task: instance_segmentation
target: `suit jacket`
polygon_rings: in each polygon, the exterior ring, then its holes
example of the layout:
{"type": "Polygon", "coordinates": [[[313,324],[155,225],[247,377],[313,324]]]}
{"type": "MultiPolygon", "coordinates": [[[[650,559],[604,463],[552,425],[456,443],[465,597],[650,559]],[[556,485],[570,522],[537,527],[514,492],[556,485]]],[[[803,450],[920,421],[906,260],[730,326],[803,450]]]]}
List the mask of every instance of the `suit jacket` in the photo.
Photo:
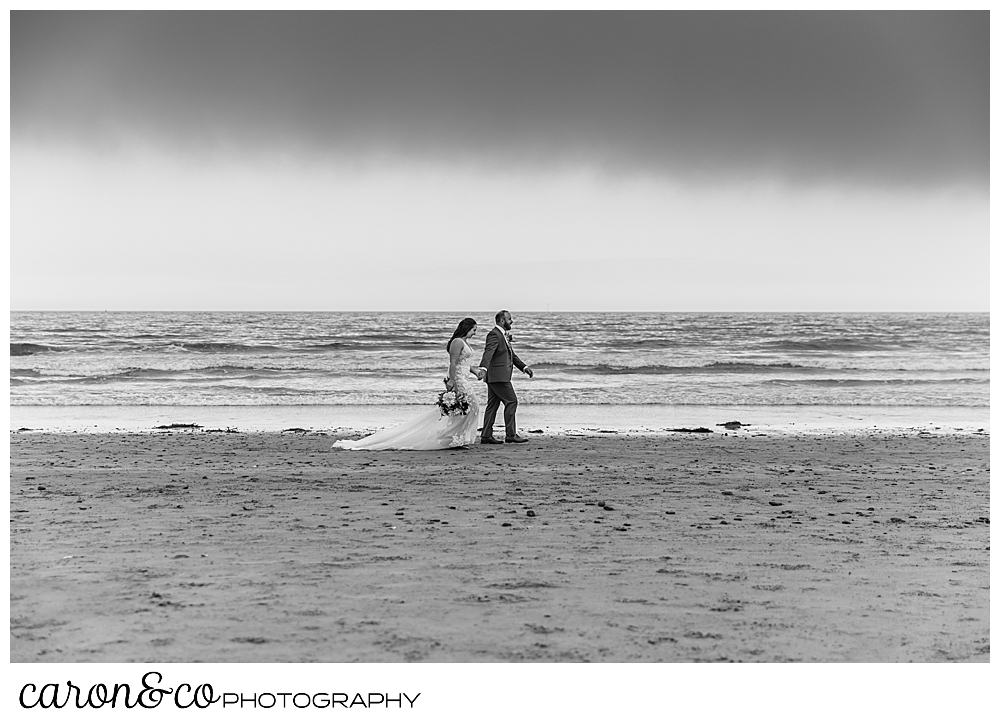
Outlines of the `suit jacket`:
{"type": "Polygon", "coordinates": [[[482,358],[479,366],[487,369],[486,382],[510,382],[512,375],[512,370],[514,366],[523,371],[525,365],[508,344],[505,337],[497,327],[493,327],[487,335],[482,358]]]}

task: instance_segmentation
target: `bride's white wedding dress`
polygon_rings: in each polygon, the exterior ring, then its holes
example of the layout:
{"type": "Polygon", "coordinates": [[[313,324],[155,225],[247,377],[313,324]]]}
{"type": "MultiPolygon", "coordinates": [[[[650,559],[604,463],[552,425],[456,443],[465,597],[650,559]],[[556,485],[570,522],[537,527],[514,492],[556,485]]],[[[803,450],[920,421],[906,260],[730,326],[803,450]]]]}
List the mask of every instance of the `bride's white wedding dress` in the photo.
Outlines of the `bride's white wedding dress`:
{"type": "Polygon", "coordinates": [[[460,395],[464,395],[469,404],[467,413],[443,414],[437,404],[429,411],[411,420],[359,440],[342,440],[335,443],[334,448],[353,450],[433,450],[468,446],[478,442],[477,425],[479,414],[479,402],[468,376],[469,361],[473,351],[463,339],[464,347],[458,359],[453,389],[460,395]]]}

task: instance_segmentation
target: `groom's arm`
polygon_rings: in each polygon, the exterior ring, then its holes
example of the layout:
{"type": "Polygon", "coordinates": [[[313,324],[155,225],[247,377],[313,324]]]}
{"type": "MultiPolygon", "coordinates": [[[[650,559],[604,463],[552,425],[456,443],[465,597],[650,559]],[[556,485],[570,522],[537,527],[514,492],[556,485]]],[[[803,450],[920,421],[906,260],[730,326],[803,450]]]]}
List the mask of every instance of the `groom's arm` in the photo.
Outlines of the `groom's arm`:
{"type": "Polygon", "coordinates": [[[515,367],[519,370],[523,372],[526,366],[523,362],[511,348],[512,361],[515,367]]]}
{"type": "Polygon", "coordinates": [[[479,366],[488,369],[493,356],[497,349],[499,344],[499,336],[491,330],[487,335],[482,358],[479,366]]]}
{"type": "Polygon", "coordinates": [[[533,371],[526,365],[523,362],[516,354],[511,348],[512,359],[514,366],[522,372],[526,374],[531,378],[533,378],[533,371]]]}

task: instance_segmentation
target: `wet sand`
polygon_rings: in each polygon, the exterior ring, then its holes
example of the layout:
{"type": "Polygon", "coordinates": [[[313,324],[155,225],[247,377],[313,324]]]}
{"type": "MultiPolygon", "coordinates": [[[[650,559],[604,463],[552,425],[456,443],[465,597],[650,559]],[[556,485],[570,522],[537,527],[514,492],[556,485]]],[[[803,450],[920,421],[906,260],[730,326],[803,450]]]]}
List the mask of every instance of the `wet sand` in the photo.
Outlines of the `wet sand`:
{"type": "Polygon", "coordinates": [[[336,436],[317,433],[232,433],[184,430],[120,434],[11,433],[11,662],[412,662],[989,661],[989,439],[987,434],[857,433],[802,435],[711,434],[558,436],[532,435],[531,443],[439,452],[331,452],[336,436]]]}

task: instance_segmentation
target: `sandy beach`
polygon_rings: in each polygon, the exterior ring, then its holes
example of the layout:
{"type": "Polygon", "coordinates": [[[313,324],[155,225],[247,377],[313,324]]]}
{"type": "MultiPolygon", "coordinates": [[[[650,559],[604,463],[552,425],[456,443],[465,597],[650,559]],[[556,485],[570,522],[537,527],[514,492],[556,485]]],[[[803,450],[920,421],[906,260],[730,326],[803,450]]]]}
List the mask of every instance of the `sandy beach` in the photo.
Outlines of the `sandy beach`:
{"type": "Polygon", "coordinates": [[[11,662],[521,662],[868,661],[901,662],[989,661],[989,437],[986,433],[872,432],[763,436],[747,431],[705,434],[533,436],[530,443],[439,452],[331,452],[336,435],[308,432],[235,433],[178,430],[111,434],[11,433],[11,662]]]}

